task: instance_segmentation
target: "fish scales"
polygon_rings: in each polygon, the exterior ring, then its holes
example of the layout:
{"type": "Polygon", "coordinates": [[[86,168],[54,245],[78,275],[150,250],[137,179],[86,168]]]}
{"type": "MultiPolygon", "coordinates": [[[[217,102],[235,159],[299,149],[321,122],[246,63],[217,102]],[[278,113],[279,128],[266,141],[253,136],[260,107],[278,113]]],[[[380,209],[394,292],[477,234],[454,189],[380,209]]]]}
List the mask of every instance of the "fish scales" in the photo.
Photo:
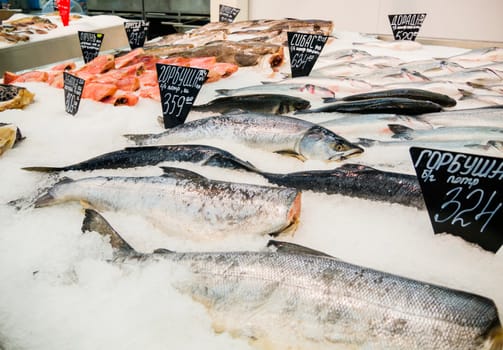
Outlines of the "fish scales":
{"type": "Polygon", "coordinates": [[[225,252],[175,252],[160,248],[151,253],[138,253],[95,211],[86,209],[82,228],[83,232],[94,231],[108,238],[115,249],[114,262],[121,263],[137,260],[142,261],[168,261],[187,270],[188,274],[179,274],[172,282],[174,286],[204,305],[212,318],[215,332],[228,331],[231,335],[250,339],[260,349],[308,349],[312,350],[325,349],[431,350],[435,349],[452,350],[500,350],[503,345],[503,332],[495,303],[488,298],[410,279],[345,262],[309,248],[286,242],[269,241],[268,247],[273,246],[276,250],[225,252]]]}
{"type": "Polygon", "coordinates": [[[496,307],[491,300],[475,295],[445,288],[354,265],[331,258],[298,254],[254,252],[225,253],[170,253],[161,255],[170,260],[188,267],[194,277],[180,283],[179,288],[207,306],[217,326],[227,330],[232,334],[254,338],[267,337],[266,342],[274,345],[275,349],[310,348],[330,348],[339,349],[343,346],[374,349],[479,349],[488,331],[499,323],[496,307]]]}
{"type": "Polygon", "coordinates": [[[415,175],[411,175],[399,173],[382,171],[366,166],[354,164],[345,164],[338,168],[330,170],[320,170],[299,172],[284,174],[280,174],[262,173],[271,183],[294,188],[301,190],[310,190],[316,192],[322,192],[330,194],[339,194],[354,197],[378,201],[382,201],[396,203],[421,209],[425,208],[424,202],[419,184],[415,175]]]}
{"type": "Polygon", "coordinates": [[[153,166],[163,162],[172,161],[198,163],[198,164],[212,166],[235,169],[255,170],[254,166],[248,162],[240,159],[226,151],[215,147],[204,145],[197,145],[183,144],[181,145],[147,146],[141,147],[128,147],[124,149],[103,154],[93,158],[71,165],[60,167],[47,167],[39,166],[22,168],[25,170],[33,171],[50,172],[74,170],[86,170],[123,168],[127,168],[145,166],[153,166]]]}
{"type": "Polygon", "coordinates": [[[294,154],[306,159],[317,159],[327,161],[343,159],[363,152],[362,148],[358,147],[331,131],[319,125],[293,117],[250,113],[230,114],[200,119],[183,124],[158,134],[124,135],[138,144],[147,145],[199,140],[210,138],[216,138],[231,141],[272,152],[294,154]]]}
{"type": "Polygon", "coordinates": [[[194,239],[217,237],[236,233],[269,234],[278,233],[297,222],[300,210],[300,194],[298,190],[209,180],[199,175],[198,179],[179,176],[143,177],[97,177],[74,180],[65,180],[57,184],[35,202],[35,206],[40,207],[70,201],[85,201],[98,210],[112,211],[143,216],[168,233],[194,239]]]}

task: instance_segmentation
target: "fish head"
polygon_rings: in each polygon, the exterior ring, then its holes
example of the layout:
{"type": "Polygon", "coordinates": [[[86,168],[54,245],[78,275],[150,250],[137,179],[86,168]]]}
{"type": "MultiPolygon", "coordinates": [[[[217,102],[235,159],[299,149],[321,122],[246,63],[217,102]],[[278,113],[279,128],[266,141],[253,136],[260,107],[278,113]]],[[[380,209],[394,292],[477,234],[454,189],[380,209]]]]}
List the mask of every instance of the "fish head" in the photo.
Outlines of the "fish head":
{"type": "Polygon", "coordinates": [[[283,101],[281,101],[280,105],[279,103],[278,114],[287,114],[291,112],[308,109],[310,106],[310,102],[304,99],[291,97],[283,101]]]}
{"type": "Polygon", "coordinates": [[[362,148],[352,143],[331,131],[321,126],[315,125],[305,132],[298,144],[298,153],[307,159],[311,159],[327,161],[334,161],[347,159],[352,156],[356,156],[364,151],[362,148]]]}

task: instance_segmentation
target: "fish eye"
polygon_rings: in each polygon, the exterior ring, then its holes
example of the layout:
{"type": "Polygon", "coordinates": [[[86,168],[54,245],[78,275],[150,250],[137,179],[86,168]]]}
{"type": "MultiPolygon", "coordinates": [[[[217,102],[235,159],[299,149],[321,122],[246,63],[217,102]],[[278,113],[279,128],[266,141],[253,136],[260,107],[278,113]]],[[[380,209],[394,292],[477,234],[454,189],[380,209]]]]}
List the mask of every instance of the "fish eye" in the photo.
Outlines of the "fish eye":
{"type": "Polygon", "coordinates": [[[341,144],[336,144],[334,147],[335,150],[339,152],[343,151],[344,150],[344,146],[341,144]]]}

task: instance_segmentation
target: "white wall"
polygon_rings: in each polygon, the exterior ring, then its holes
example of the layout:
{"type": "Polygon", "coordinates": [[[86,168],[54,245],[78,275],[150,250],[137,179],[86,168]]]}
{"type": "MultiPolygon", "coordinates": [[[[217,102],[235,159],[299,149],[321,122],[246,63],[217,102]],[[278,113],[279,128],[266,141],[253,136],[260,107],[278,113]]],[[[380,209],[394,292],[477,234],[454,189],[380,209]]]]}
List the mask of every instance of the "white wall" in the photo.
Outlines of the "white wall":
{"type": "Polygon", "coordinates": [[[387,15],[399,13],[428,13],[418,37],[490,41],[503,42],[503,0],[302,0],[298,1],[286,0],[212,0],[212,9],[216,2],[229,3],[241,1],[241,6],[248,2],[248,15],[250,19],[269,18],[282,18],[287,17],[328,19],[333,20],[337,29],[379,34],[392,34],[387,15]]]}

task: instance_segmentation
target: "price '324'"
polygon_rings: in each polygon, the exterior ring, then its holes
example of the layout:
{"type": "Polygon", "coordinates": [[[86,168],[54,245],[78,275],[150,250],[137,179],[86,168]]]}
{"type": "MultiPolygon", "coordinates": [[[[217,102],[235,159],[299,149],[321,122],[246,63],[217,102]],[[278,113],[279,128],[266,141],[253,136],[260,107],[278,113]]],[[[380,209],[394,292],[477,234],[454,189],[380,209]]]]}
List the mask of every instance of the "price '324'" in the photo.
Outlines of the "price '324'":
{"type": "Polygon", "coordinates": [[[468,220],[480,221],[481,227],[479,232],[483,233],[487,226],[503,205],[501,202],[493,201],[497,195],[497,191],[493,191],[490,195],[485,193],[483,189],[475,189],[464,196],[463,187],[459,186],[449,190],[446,194],[448,200],[443,203],[440,208],[441,212],[434,215],[434,220],[439,223],[450,222],[451,225],[459,224],[463,228],[471,225],[475,222],[468,220]],[[466,209],[466,202],[475,203],[466,209]]]}

